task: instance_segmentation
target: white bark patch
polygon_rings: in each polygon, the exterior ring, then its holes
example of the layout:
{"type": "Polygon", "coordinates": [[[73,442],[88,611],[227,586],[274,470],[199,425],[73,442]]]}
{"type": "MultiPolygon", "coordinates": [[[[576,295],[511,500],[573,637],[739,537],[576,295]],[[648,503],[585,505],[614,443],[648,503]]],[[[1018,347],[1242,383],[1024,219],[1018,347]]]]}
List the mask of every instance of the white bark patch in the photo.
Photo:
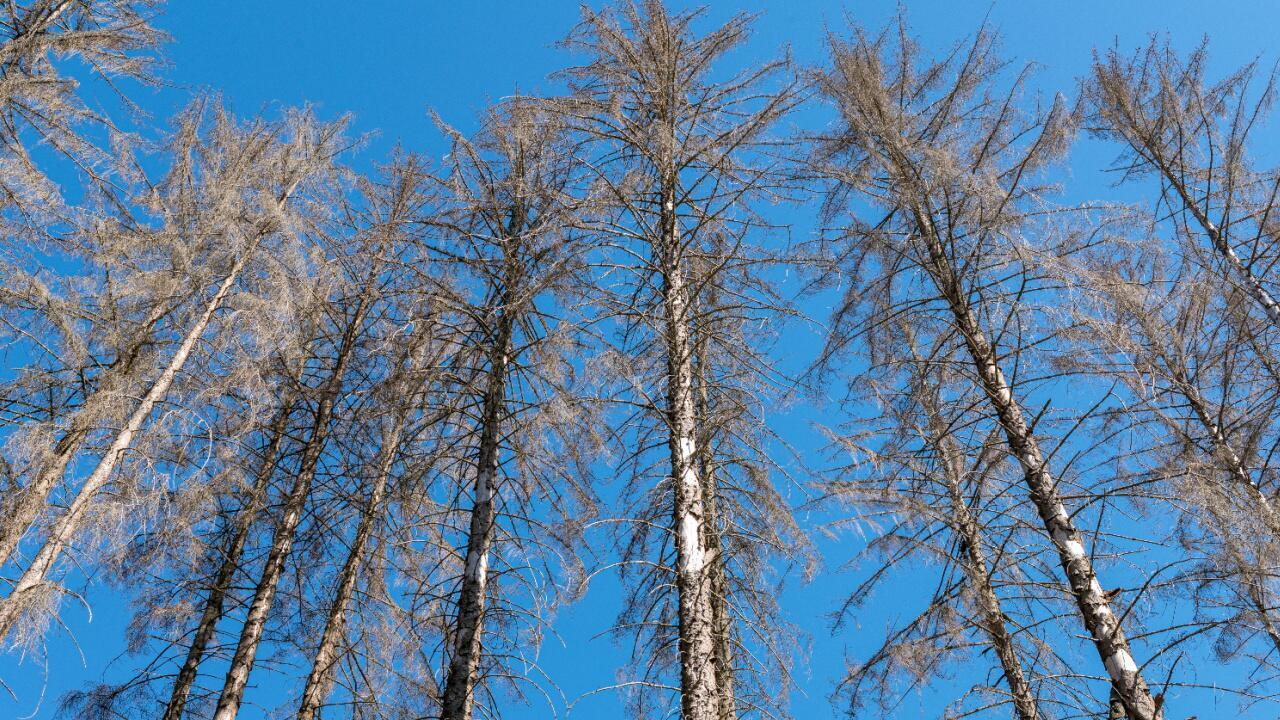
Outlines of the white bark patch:
{"type": "Polygon", "coordinates": [[[1128,652],[1122,650],[1116,652],[1104,661],[1106,667],[1110,676],[1114,679],[1119,679],[1128,677],[1138,672],[1138,668],[1135,662],[1128,652]]]}

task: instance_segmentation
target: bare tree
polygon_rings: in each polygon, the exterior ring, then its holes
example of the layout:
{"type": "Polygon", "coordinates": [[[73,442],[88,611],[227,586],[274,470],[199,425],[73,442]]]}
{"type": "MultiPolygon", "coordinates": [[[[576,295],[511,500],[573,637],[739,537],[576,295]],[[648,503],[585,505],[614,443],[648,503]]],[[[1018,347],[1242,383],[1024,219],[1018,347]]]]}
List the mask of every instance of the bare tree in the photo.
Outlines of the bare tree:
{"type": "Polygon", "coordinates": [[[571,570],[576,536],[593,503],[583,466],[573,461],[591,445],[572,446],[587,408],[576,394],[563,353],[576,349],[582,325],[578,316],[584,269],[579,215],[589,200],[574,194],[581,179],[580,164],[561,123],[534,99],[515,96],[487,112],[478,135],[469,139],[446,127],[452,141],[451,166],[443,181],[453,199],[439,225],[443,235],[436,255],[470,277],[463,290],[479,296],[465,305],[469,338],[462,352],[470,382],[462,389],[469,427],[462,437],[474,453],[461,463],[471,481],[469,509],[465,510],[461,575],[452,603],[456,608],[451,619],[440,716],[449,720],[470,720],[483,690],[492,693],[486,678],[505,663],[503,619],[511,610],[491,605],[502,598],[494,584],[499,577],[516,580],[508,565],[524,553],[532,553],[529,561],[553,547],[561,548],[559,562],[571,570]],[[544,504],[548,516],[534,520],[533,504],[544,504]],[[553,440],[565,445],[554,451],[553,440]]]}
{"type": "Polygon", "coordinates": [[[625,406],[616,432],[626,443],[625,462],[636,476],[621,563],[637,587],[617,629],[636,636],[638,677],[623,686],[633,691],[635,713],[644,715],[652,698],[665,705],[665,669],[679,667],[679,711],[686,720],[712,720],[776,708],[786,683],[786,650],[772,643],[782,631],[761,572],[770,553],[793,553],[792,520],[771,484],[771,463],[760,439],[768,434],[749,407],[761,401],[760,386],[776,385],[781,377],[757,353],[764,323],[782,316],[764,278],[765,259],[756,246],[769,226],[751,209],[755,200],[778,197],[777,160],[770,155],[771,130],[799,98],[785,60],[770,61],[738,72],[726,72],[717,65],[748,37],[752,18],[741,14],[704,34],[695,30],[703,12],[669,13],[659,2],[624,2],[600,12],[589,11],[563,45],[584,57],[582,64],[562,72],[573,92],[559,104],[568,121],[588,140],[587,158],[608,209],[598,225],[607,252],[601,260],[604,310],[616,322],[619,345],[615,355],[625,406]],[[764,646],[773,672],[752,675],[750,657],[737,643],[754,633],[753,644],[764,646]],[[748,608],[764,613],[757,626],[742,623],[748,608]],[[656,462],[649,449],[666,448],[666,461],[656,462]],[[655,467],[666,467],[665,478],[649,482],[655,467]],[[748,529],[764,531],[747,543],[748,529]],[[745,609],[731,621],[730,607],[745,609]]]}
{"type": "MultiPolygon", "coordinates": [[[[1018,395],[1017,376],[1007,376],[1002,357],[1009,352],[997,344],[1023,315],[1018,312],[1035,272],[1019,254],[1023,233],[1037,231],[1032,218],[1043,211],[1043,189],[1032,185],[1036,172],[1061,154],[1070,132],[1068,113],[1058,104],[1031,116],[1015,107],[1026,73],[1017,76],[1012,89],[1002,91],[994,84],[1002,77],[992,38],[986,30],[939,62],[923,61],[902,24],[896,30],[873,38],[856,29],[852,40],[831,40],[832,65],[816,77],[822,93],[840,115],[836,130],[822,138],[815,155],[820,168],[831,179],[828,218],[846,214],[852,193],[859,193],[886,213],[879,223],[851,223],[843,230],[840,268],[852,285],[838,311],[826,355],[833,356],[856,340],[873,341],[867,330],[900,313],[911,323],[944,317],[965,351],[974,382],[1000,426],[1008,452],[1021,466],[1028,496],[1056,553],[1067,587],[1111,682],[1132,720],[1151,720],[1162,716],[1162,699],[1152,694],[1085,546],[1018,395]]],[[[1070,253],[1069,241],[1055,252],[1070,253]]],[[[872,352],[892,353],[890,346],[872,352]]]]}
{"type": "MultiPolygon", "coordinates": [[[[40,606],[40,597],[49,595],[46,578],[58,557],[81,529],[95,498],[111,478],[115,468],[144,427],[155,406],[164,400],[215,316],[231,294],[241,274],[265,240],[276,235],[288,236],[292,222],[286,205],[300,184],[313,181],[328,165],[337,128],[318,126],[302,115],[276,127],[259,123],[242,130],[234,119],[217,112],[211,132],[213,142],[196,146],[204,113],[192,111],[178,132],[181,163],[172,169],[167,186],[175,223],[160,230],[160,238],[181,241],[184,232],[196,227],[226,234],[233,240],[226,266],[211,296],[192,308],[193,316],[169,359],[143,389],[142,395],[71,502],[0,607],[0,634],[8,634],[26,606],[40,606]],[[271,198],[263,206],[263,194],[271,198]],[[283,132],[293,135],[280,139],[283,132]]],[[[11,517],[5,533],[10,548],[32,523],[77,447],[55,447],[53,462],[43,468],[11,517]]]]}
{"type": "Polygon", "coordinates": [[[1258,77],[1256,61],[1212,84],[1206,77],[1207,43],[1182,59],[1168,44],[1154,41],[1129,59],[1114,50],[1095,58],[1092,76],[1085,85],[1085,98],[1095,133],[1126,146],[1119,165],[1125,179],[1151,174],[1159,180],[1159,206],[1176,218],[1180,234],[1185,238],[1202,233],[1226,278],[1246,291],[1273,326],[1280,329],[1280,305],[1269,277],[1279,256],[1274,246],[1275,218],[1272,213],[1280,187],[1280,174],[1255,168],[1250,155],[1250,138],[1273,101],[1275,74],[1258,77]]]}

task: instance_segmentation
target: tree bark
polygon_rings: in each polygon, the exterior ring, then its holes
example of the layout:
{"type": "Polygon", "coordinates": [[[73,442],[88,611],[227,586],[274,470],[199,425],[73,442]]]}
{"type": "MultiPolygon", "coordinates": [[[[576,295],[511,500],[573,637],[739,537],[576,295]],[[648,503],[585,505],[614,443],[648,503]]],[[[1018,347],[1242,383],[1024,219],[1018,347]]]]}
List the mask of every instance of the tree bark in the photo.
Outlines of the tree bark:
{"type": "Polygon", "coordinates": [[[1122,700],[1130,720],[1157,720],[1164,716],[1131,653],[1127,639],[1094,570],[1092,560],[1058,492],[1056,481],[1047,467],[1037,439],[1029,427],[1000,367],[995,350],[980,327],[945,249],[927,212],[918,206],[909,209],[927,247],[927,270],[949,308],[979,377],[981,385],[1004,432],[1009,449],[1022,467],[1030,497],[1058,554],[1069,588],[1113,686],[1122,700]]]}
{"type": "Polygon", "coordinates": [[[673,484],[673,525],[677,555],[676,580],[678,607],[682,707],[684,720],[719,720],[720,692],[716,659],[714,589],[709,565],[714,560],[705,544],[707,515],[702,485],[697,468],[698,457],[689,310],[690,300],[685,281],[675,214],[675,184],[673,173],[664,184],[660,253],[667,367],[667,403],[666,418],[669,430],[669,450],[673,484]]]}
{"type": "Polygon", "coordinates": [[[359,301],[352,319],[344,331],[331,375],[322,387],[311,433],[304,450],[297,475],[285,503],[282,514],[273,533],[271,546],[254,593],[215,711],[214,720],[233,720],[237,715],[279,582],[282,576],[298,530],[318,465],[329,433],[333,411],[342,387],[347,363],[354,350],[356,339],[368,308],[367,288],[359,301]]]}
{"type": "Polygon", "coordinates": [[[947,489],[951,514],[949,522],[958,533],[964,553],[962,561],[974,593],[981,620],[980,626],[1000,662],[1018,720],[1039,720],[1038,705],[1033,691],[1027,679],[1012,636],[1008,629],[1009,622],[993,586],[991,566],[986,556],[982,528],[972,513],[962,490],[965,467],[960,451],[947,433],[933,407],[929,407],[931,429],[943,463],[943,474],[947,489]]]}
{"type": "Polygon", "coordinates": [[[23,597],[42,584],[57,558],[78,531],[92,500],[109,479],[118,462],[129,449],[134,438],[141,430],[156,404],[162,401],[215,314],[231,291],[240,273],[256,247],[260,234],[235,262],[193,326],[188,331],[168,365],[153,384],[83,485],[41,549],[17,582],[9,596],[0,602],[0,639],[7,635],[20,614],[23,597]]]}
{"type": "Polygon", "coordinates": [[[398,454],[405,418],[399,417],[384,439],[380,466],[364,508],[346,560],[340,572],[334,597],[303,693],[297,720],[313,720],[332,690],[333,668],[337,661],[339,645],[345,633],[347,614],[369,541],[380,515],[390,475],[398,454]]]}
{"type": "Polygon", "coordinates": [[[478,672],[482,649],[482,634],[489,576],[489,555],[493,540],[496,515],[494,502],[501,420],[504,412],[510,347],[514,328],[512,286],[508,284],[508,290],[504,292],[495,341],[489,360],[489,370],[482,411],[476,475],[462,582],[459,597],[453,649],[442,699],[442,720],[472,720],[478,672]]]}
{"type": "MultiPolygon", "coordinates": [[[[707,437],[701,447],[699,455],[706,520],[704,524],[704,543],[712,559],[709,565],[712,591],[712,630],[715,646],[714,658],[719,694],[717,720],[733,720],[736,716],[736,698],[734,690],[733,653],[733,625],[729,607],[729,587],[717,500],[718,488],[715,471],[716,463],[711,437],[707,437]]],[[[711,402],[707,378],[707,362],[704,338],[698,344],[696,416],[701,427],[709,429],[711,421],[711,402]]]]}
{"type": "Polygon", "coordinates": [[[223,615],[225,601],[236,570],[240,567],[241,556],[254,523],[265,502],[270,479],[276,467],[289,416],[292,410],[292,402],[284,401],[269,429],[270,435],[245,506],[237,514],[232,536],[225,548],[215,549],[213,554],[222,558],[209,590],[203,610],[186,657],[177,677],[162,720],[180,720],[208,646],[223,615]]]}

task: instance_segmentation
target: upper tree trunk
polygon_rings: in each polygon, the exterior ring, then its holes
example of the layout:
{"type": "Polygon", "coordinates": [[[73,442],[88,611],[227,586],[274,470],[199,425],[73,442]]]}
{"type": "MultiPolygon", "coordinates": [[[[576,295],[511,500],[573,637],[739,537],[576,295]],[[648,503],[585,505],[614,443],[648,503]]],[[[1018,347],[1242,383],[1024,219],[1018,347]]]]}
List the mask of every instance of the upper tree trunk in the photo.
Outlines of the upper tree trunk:
{"type": "Polygon", "coordinates": [[[333,680],[333,668],[339,658],[338,650],[345,631],[348,608],[354,593],[365,553],[374,528],[380,517],[388,482],[399,451],[405,418],[399,417],[383,441],[380,466],[364,508],[346,560],[340,572],[334,597],[303,693],[297,720],[312,720],[331,692],[333,680]]]}
{"type": "Polygon", "coordinates": [[[1029,427],[1000,367],[993,347],[978,324],[951,262],[928,214],[913,207],[915,223],[927,246],[929,273],[952,313],[956,327],[962,336],[990,405],[998,418],[1010,450],[1022,467],[1031,499],[1057,552],[1072,595],[1113,685],[1123,701],[1130,720],[1156,720],[1164,716],[1131,654],[1127,639],[1094,570],[1092,560],[1082,544],[1081,537],[1058,492],[1056,483],[1047,466],[1037,440],[1029,427]]]}
{"type": "Polygon", "coordinates": [[[332,414],[342,388],[346,365],[351,355],[368,307],[368,289],[359,300],[353,319],[345,329],[331,375],[322,387],[311,433],[300,461],[298,473],[284,505],[283,512],[273,533],[271,546],[246,617],[215,712],[214,720],[233,720],[237,715],[273,601],[296,535],[331,425],[332,414]]]}
{"type": "Polygon", "coordinates": [[[1175,192],[1188,212],[1209,238],[1212,248],[1244,284],[1247,292],[1264,312],[1272,325],[1280,330],[1280,305],[1231,246],[1226,238],[1193,196],[1184,179],[1169,162],[1164,153],[1155,146],[1141,130],[1136,119],[1129,117],[1138,135],[1131,140],[1140,147],[1135,148],[1147,156],[1163,178],[1175,192]]]}

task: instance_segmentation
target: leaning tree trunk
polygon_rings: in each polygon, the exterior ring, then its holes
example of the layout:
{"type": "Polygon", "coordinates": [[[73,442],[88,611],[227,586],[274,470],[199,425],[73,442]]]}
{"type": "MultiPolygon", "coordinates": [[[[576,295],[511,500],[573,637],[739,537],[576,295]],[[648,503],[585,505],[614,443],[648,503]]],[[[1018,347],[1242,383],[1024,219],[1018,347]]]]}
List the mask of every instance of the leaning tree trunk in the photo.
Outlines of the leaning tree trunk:
{"type": "Polygon", "coordinates": [[[514,327],[512,285],[508,283],[508,291],[504,293],[495,342],[489,356],[489,370],[482,411],[473,504],[471,512],[462,582],[459,594],[453,649],[444,689],[441,720],[470,720],[473,714],[482,648],[481,643],[489,574],[489,556],[495,529],[495,481],[497,476],[501,418],[504,412],[510,349],[514,327]]]}
{"type": "Polygon", "coordinates": [[[271,545],[252,599],[215,711],[214,720],[234,720],[237,715],[274,598],[301,521],[310,490],[329,432],[334,408],[342,387],[347,363],[354,350],[356,339],[368,308],[367,290],[361,297],[353,317],[344,331],[331,375],[321,389],[311,433],[300,461],[298,473],[286,499],[281,516],[273,533],[271,545]]]}
{"type": "Polygon", "coordinates": [[[1280,303],[1274,298],[1248,266],[1240,257],[1220,230],[1190,193],[1185,182],[1164,159],[1162,154],[1155,153],[1154,149],[1149,144],[1147,148],[1151,158],[1161,174],[1178,195],[1184,206],[1209,239],[1213,249],[1244,284],[1247,292],[1264,312],[1272,325],[1280,330],[1280,303]]]}
{"type": "Polygon", "coordinates": [[[1057,489],[1056,479],[1050,473],[1039,445],[1000,367],[995,350],[980,327],[949,257],[930,217],[918,207],[912,209],[915,225],[927,246],[927,269],[943,299],[947,302],[990,405],[1003,429],[1009,449],[1022,467],[1031,499],[1057,552],[1072,595],[1113,686],[1122,700],[1131,720],[1156,720],[1164,716],[1131,653],[1128,641],[1110,604],[1109,596],[1099,583],[1090,557],[1057,489]]]}
{"type": "Polygon", "coordinates": [[[313,720],[332,689],[334,666],[337,662],[339,645],[345,632],[348,608],[354,594],[363,559],[375,525],[379,520],[388,482],[399,451],[405,419],[399,416],[383,441],[380,466],[364,508],[346,560],[339,574],[337,588],[303,693],[297,720],[313,720]]]}
{"type": "Polygon", "coordinates": [[[95,391],[86,398],[81,408],[72,415],[68,428],[55,444],[50,455],[39,464],[35,476],[29,484],[4,500],[4,509],[0,511],[0,565],[6,564],[26,533],[31,529],[48,503],[48,496],[64,475],[68,465],[92,430],[90,418],[99,405],[107,403],[119,391],[118,384],[126,379],[131,372],[145,345],[151,338],[154,327],[172,308],[162,304],[156,307],[144,322],[139,336],[134,339],[118,359],[110,365],[95,391]]]}
{"type": "Polygon", "coordinates": [[[978,610],[981,617],[980,627],[999,660],[1015,711],[1018,720],[1039,720],[1038,704],[1023,667],[1012,634],[1008,631],[1009,622],[994,588],[991,567],[986,555],[982,528],[970,510],[962,489],[962,484],[965,471],[960,452],[942,425],[931,406],[930,426],[940,452],[943,465],[943,478],[946,484],[951,516],[949,523],[957,532],[964,550],[963,567],[974,593],[978,610]]]}
{"type": "Polygon", "coordinates": [[[119,461],[131,446],[134,438],[141,430],[156,404],[163,400],[214,316],[230,292],[261,237],[260,233],[235,262],[193,326],[189,329],[168,365],[150,388],[124,426],[119,432],[91,474],[85,481],[74,499],[8,597],[0,602],[0,639],[9,633],[20,614],[24,597],[42,584],[57,558],[78,531],[95,496],[106,484],[119,461]]]}
{"type": "Polygon", "coordinates": [[[676,580],[683,720],[717,720],[720,694],[716,656],[713,573],[708,568],[714,559],[706,546],[704,491],[697,468],[697,430],[694,391],[693,346],[690,336],[690,299],[685,280],[675,207],[675,175],[669,171],[663,183],[660,243],[657,248],[660,263],[667,369],[667,403],[666,416],[671,470],[674,483],[673,504],[673,523],[676,551],[676,580]]]}
{"type": "Polygon", "coordinates": [[[186,657],[176,679],[162,720],[180,720],[206,651],[215,634],[217,624],[222,617],[226,598],[236,571],[240,566],[241,556],[254,523],[265,503],[270,479],[278,463],[279,451],[286,434],[287,422],[292,410],[291,401],[283,401],[269,429],[269,440],[245,504],[236,516],[232,536],[224,547],[215,549],[211,554],[222,559],[208,591],[203,610],[186,657]]]}

